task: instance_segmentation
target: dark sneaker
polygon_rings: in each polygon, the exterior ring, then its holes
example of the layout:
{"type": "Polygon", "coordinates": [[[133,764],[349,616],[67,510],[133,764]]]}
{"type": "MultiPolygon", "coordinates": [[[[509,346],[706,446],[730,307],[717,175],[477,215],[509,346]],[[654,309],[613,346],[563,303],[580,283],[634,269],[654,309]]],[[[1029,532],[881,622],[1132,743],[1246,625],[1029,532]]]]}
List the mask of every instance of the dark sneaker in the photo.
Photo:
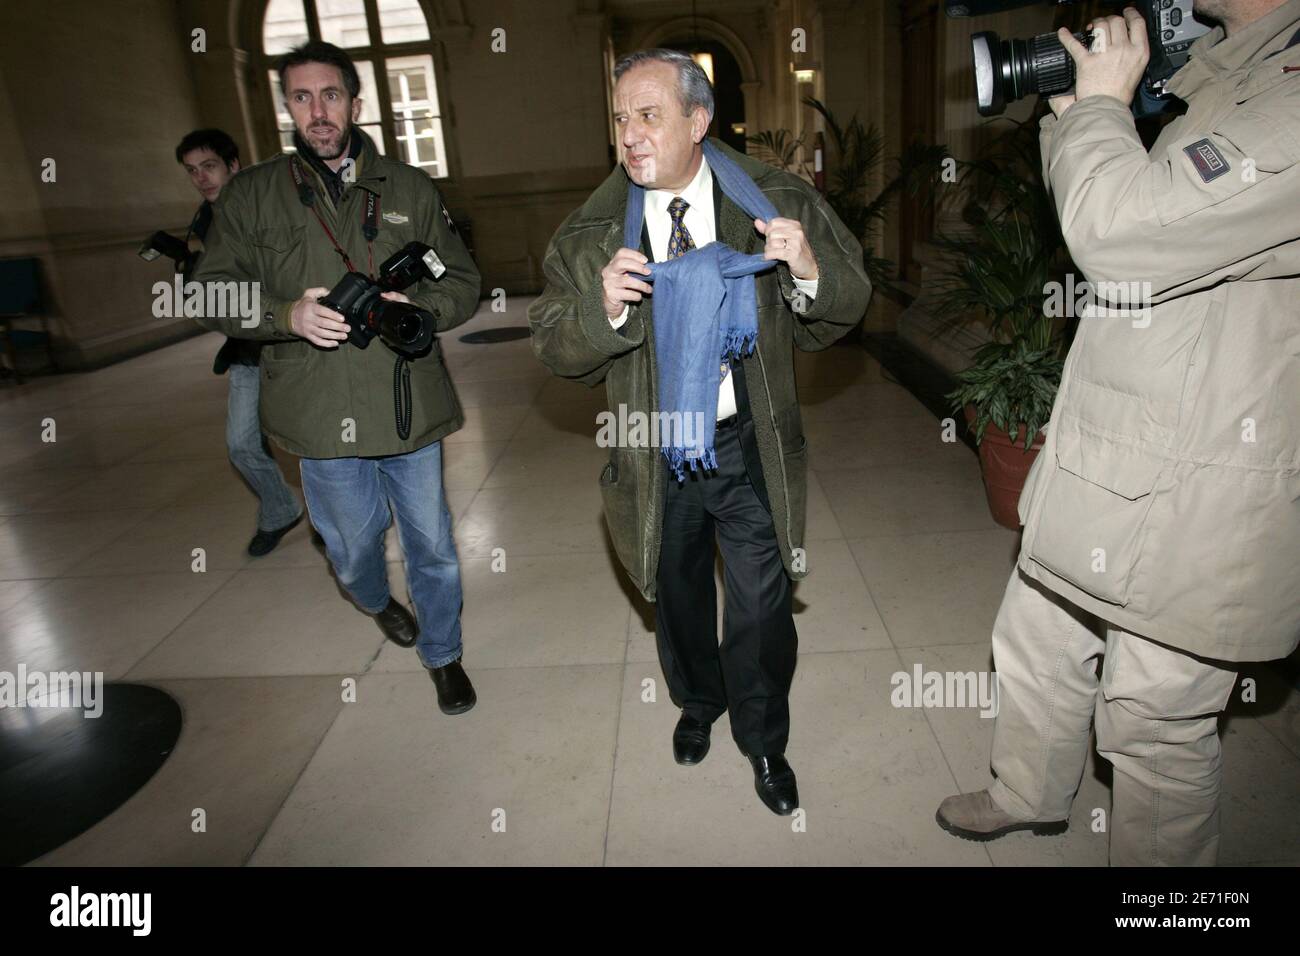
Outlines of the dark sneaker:
{"type": "Polygon", "coordinates": [[[278,544],[282,537],[299,524],[304,517],[301,513],[295,520],[279,529],[270,531],[258,530],[248,546],[247,550],[250,555],[256,557],[264,556],[274,549],[278,544]]]}

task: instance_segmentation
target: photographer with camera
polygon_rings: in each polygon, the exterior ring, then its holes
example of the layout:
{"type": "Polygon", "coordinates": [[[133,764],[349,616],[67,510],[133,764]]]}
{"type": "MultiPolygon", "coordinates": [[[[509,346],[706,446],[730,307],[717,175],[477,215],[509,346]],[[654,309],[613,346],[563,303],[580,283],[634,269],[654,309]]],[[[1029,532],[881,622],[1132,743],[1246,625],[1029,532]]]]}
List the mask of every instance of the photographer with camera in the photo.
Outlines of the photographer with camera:
{"type": "Polygon", "coordinates": [[[1129,109],[1150,53],[1148,25],[1135,9],[1097,21],[1091,51],[1064,30],[1058,36],[1076,65],[1075,92],[1053,98],[1040,132],[1044,170],[1072,258],[1095,287],[1146,289],[1142,308],[1083,316],[1068,357],[1045,443],[1020,498],[1023,543],[994,627],[993,648],[1001,695],[991,760],[996,779],[989,789],[947,798],[938,809],[938,823],[957,835],[985,841],[1022,828],[1040,833],[1064,831],[1084,769],[1094,714],[1098,750],[1114,767],[1109,860],[1116,865],[1213,865],[1218,858],[1221,763],[1217,718],[1234,691],[1239,663],[1285,657],[1300,641],[1300,157],[1300,0],[1196,0],[1195,11],[1221,24],[1198,40],[1166,88],[1188,107],[1145,152],[1129,109]]]}
{"type": "Polygon", "coordinates": [[[347,54],[332,44],[312,40],[290,51],[278,63],[280,81],[295,128],[296,154],[282,154],[239,173],[222,192],[208,249],[194,278],[202,283],[257,282],[261,317],[246,329],[242,320],[206,317],[204,326],[263,341],[261,421],[269,437],[301,459],[302,482],[312,523],[321,535],[339,582],[359,607],[374,616],[386,637],[404,648],[414,645],[432,678],[443,713],[460,714],[472,708],[477,696],[461,665],[461,579],[442,482],[441,439],[460,428],[464,417],[434,335],[466,322],[477,307],[481,279],[427,173],[379,154],[372,140],[355,125],[361,110],[359,75],[347,54]],[[389,593],[383,535],[396,517],[416,619],[389,593]]]}
{"type": "MultiPolygon", "coordinates": [[[[255,341],[228,336],[214,359],[213,372],[218,375],[230,373],[226,436],[229,458],[259,499],[257,530],[246,550],[256,558],[272,551],[284,535],[301,521],[303,510],[285,480],[276,461],[265,446],[259,419],[259,357],[262,345],[255,341]]],[[[192,221],[185,242],[187,248],[191,236],[204,243],[212,221],[214,204],[228,180],[240,170],[239,151],[233,139],[221,129],[199,129],[186,134],[176,148],[176,156],[203,200],[192,221]]],[[[190,253],[178,265],[185,282],[190,280],[199,253],[190,253]]]]}

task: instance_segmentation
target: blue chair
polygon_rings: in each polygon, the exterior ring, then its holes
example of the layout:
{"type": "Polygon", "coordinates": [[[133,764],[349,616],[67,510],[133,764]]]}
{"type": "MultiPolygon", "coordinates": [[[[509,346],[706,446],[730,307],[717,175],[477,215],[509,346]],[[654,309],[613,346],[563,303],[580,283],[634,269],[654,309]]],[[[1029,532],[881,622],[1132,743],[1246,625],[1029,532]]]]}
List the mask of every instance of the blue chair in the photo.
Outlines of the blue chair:
{"type": "Polygon", "coordinates": [[[43,350],[51,368],[56,368],[51,349],[51,338],[45,324],[45,316],[40,292],[39,261],[34,258],[0,260],[0,337],[11,368],[0,367],[0,378],[11,377],[20,385],[22,381],[17,353],[21,350],[43,350]],[[14,319],[38,318],[41,328],[37,330],[13,328],[14,319]]]}

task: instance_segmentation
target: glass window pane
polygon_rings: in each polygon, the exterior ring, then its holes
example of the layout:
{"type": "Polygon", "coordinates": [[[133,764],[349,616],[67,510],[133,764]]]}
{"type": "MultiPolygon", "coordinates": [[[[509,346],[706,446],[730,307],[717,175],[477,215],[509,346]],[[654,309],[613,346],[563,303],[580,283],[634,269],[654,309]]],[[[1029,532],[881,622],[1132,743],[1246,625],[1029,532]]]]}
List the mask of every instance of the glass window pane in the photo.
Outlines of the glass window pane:
{"type": "Polygon", "coordinates": [[[263,30],[263,49],[266,54],[277,54],[284,53],[309,39],[307,23],[302,0],[271,0],[266,9],[263,30]]]}
{"type": "Polygon", "coordinates": [[[370,45],[369,35],[363,0],[315,0],[321,39],[344,48],[364,47],[370,45]]]}
{"type": "Polygon", "coordinates": [[[378,0],[378,13],[380,24],[382,42],[386,44],[429,40],[429,34],[426,20],[417,0],[378,0]]]}
{"type": "Polygon", "coordinates": [[[361,102],[361,111],[358,123],[362,125],[381,122],[381,113],[378,94],[375,79],[373,62],[367,61],[357,61],[355,64],[361,83],[359,98],[361,102]]]}
{"type": "Polygon", "coordinates": [[[292,141],[295,127],[286,107],[277,71],[273,69],[268,71],[270,85],[282,151],[287,152],[295,151],[292,141]]]}
{"type": "Polygon", "coordinates": [[[441,169],[440,146],[438,131],[435,126],[437,120],[431,117],[417,118],[399,122],[397,136],[404,161],[418,167],[425,168],[435,177],[446,174],[441,169]]]}
{"type": "Polygon", "coordinates": [[[381,125],[379,124],[357,124],[373,141],[377,150],[381,155],[385,154],[385,145],[381,125]]]}
{"type": "Polygon", "coordinates": [[[433,177],[448,176],[444,142],[431,56],[426,55],[386,59],[386,63],[395,135],[398,145],[399,158],[410,164],[424,169],[433,177]]]}

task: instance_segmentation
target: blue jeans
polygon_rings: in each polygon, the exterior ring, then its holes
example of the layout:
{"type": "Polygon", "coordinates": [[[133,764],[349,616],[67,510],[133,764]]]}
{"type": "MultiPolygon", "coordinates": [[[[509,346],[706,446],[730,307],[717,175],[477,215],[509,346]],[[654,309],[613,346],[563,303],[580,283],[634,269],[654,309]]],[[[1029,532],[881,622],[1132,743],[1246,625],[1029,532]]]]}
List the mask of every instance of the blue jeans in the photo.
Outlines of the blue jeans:
{"type": "Polygon", "coordinates": [[[328,555],[340,584],[362,610],[372,615],[386,608],[390,598],[384,549],[384,534],[395,516],[405,562],[408,585],[420,630],[416,648],[425,667],[441,667],[460,658],[462,590],[459,565],[442,483],[441,443],[435,442],[411,453],[375,458],[301,459],[300,467],[304,492],[313,525],[324,540],[328,555]]]}
{"type": "Polygon", "coordinates": [[[258,367],[235,364],[229,367],[229,392],[226,429],[227,446],[230,460],[243,476],[259,499],[258,530],[274,531],[291,523],[302,514],[302,509],[283,477],[277,463],[264,446],[259,417],[260,372],[258,367]]]}

